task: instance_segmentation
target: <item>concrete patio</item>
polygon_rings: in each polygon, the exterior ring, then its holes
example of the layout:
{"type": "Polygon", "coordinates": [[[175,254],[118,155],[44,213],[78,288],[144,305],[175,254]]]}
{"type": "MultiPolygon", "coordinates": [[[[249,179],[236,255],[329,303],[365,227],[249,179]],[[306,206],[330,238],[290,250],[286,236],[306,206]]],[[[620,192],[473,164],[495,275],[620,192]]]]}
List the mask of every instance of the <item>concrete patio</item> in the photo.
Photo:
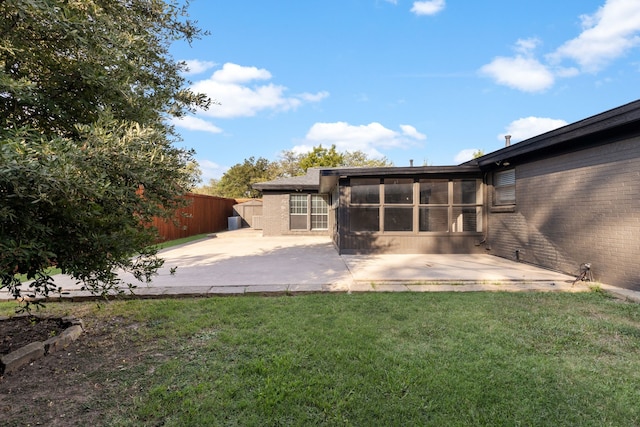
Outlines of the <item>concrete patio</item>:
{"type": "MultiPolygon", "coordinates": [[[[404,291],[425,292],[448,291],[552,291],[579,292],[590,290],[586,282],[573,283],[575,277],[489,255],[445,255],[423,254],[391,255],[339,255],[328,237],[291,236],[263,237],[261,232],[249,229],[218,233],[208,238],[162,251],[165,264],[150,286],[142,284],[134,292],[141,297],[182,296],[316,292],[367,292],[378,291],[391,292],[404,291]],[[170,273],[171,268],[176,268],[175,274],[170,273]]],[[[80,299],[91,297],[89,293],[82,290],[69,276],[57,275],[54,282],[63,289],[63,298],[80,299]]],[[[12,300],[11,296],[5,291],[0,291],[0,300],[12,300]]],[[[637,293],[628,290],[628,298],[635,297],[637,293]]],[[[132,276],[124,274],[123,278],[135,282],[132,276]]]]}

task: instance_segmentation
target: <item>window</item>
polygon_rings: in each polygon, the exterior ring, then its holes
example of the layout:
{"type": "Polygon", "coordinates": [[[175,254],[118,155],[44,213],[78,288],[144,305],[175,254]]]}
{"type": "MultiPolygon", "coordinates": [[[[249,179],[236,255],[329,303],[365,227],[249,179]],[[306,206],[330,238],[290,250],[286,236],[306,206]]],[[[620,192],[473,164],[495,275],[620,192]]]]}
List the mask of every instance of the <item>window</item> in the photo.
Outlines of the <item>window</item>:
{"type": "Polygon", "coordinates": [[[496,172],[494,176],[494,205],[504,205],[515,204],[516,200],[516,190],[515,186],[516,182],[515,177],[515,169],[512,169],[504,171],[496,172]]]}
{"type": "Polygon", "coordinates": [[[290,227],[291,230],[326,230],[328,227],[328,204],[325,195],[310,194],[292,194],[289,201],[290,227]]]}
{"type": "Polygon", "coordinates": [[[308,207],[307,198],[308,198],[306,194],[295,194],[290,196],[290,230],[307,230],[307,211],[308,213],[307,205],[308,207]]]}
{"type": "Polygon", "coordinates": [[[313,230],[328,229],[328,205],[326,200],[324,196],[320,195],[311,195],[311,229],[313,230]]]}

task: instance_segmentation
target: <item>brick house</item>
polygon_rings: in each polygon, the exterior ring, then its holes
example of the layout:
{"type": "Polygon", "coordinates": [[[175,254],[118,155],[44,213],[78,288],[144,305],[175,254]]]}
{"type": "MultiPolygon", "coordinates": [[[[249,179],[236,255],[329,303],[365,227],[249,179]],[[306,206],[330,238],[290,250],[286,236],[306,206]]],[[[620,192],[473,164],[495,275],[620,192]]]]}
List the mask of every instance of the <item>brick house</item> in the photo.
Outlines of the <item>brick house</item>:
{"type": "Polygon", "coordinates": [[[458,166],[369,168],[342,168],[310,169],[305,176],[281,179],[254,185],[263,192],[263,235],[302,234],[322,234],[331,236],[339,253],[487,253],[577,275],[581,265],[590,263],[595,279],[605,283],[640,291],[640,270],[636,267],[640,254],[640,100],[517,143],[458,166]]]}

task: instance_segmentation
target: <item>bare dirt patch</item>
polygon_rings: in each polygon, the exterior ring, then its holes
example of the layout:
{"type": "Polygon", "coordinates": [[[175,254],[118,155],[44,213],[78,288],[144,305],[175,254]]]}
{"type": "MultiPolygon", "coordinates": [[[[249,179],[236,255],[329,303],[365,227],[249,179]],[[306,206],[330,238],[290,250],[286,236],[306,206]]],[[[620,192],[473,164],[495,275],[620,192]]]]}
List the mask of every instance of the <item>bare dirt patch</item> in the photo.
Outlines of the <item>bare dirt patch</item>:
{"type": "MultiPolygon", "coordinates": [[[[65,349],[37,360],[19,370],[0,377],[0,422],[4,426],[32,426],[36,425],[59,426],[104,426],[108,415],[118,408],[113,402],[125,404],[136,394],[136,384],[131,384],[131,391],[122,396],[122,370],[133,369],[143,360],[148,360],[147,349],[140,348],[135,338],[138,325],[133,322],[113,317],[97,317],[85,320],[85,332],[65,349]]],[[[52,325],[47,322],[42,327],[20,331],[21,338],[16,338],[16,331],[12,331],[11,345],[16,345],[21,340],[41,339],[43,334],[49,334],[52,325]]]]}
{"type": "Polygon", "coordinates": [[[41,341],[45,341],[50,338],[58,335],[63,331],[65,327],[62,320],[58,318],[40,318],[33,316],[21,316],[3,320],[0,320],[0,355],[5,355],[33,342],[41,341]]]}

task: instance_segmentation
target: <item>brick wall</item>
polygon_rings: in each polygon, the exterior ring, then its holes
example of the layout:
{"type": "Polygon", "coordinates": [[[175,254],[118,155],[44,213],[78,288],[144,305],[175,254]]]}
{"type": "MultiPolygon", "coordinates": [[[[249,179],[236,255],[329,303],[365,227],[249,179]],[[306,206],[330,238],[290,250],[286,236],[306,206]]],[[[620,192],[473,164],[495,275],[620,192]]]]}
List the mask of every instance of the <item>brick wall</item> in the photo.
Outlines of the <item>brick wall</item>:
{"type": "Polygon", "coordinates": [[[288,194],[267,194],[263,193],[263,209],[262,218],[263,236],[282,235],[283,222],[286,218],[286,223],[288,228],[288,194]]]}
{"type": "Polygon", "coordinates": [[[521,260],[576,275],[582,263],[591,262],[595,279],[604,283],[640,290],[640,270],[637,266],[640,256],[640,138],[636,138],[516,166],[516,204],[513,212],[498,212],[494,209],[489,216],[488,241],[492,253],[515,260],[517,250],[521,260]]]}
{"type": "Polygon", "coordinates": [[[307,230],[289,230],[289,207],[290,193],[267,193],[263,192],[263,212],[262,216],[263,226],[263,236],[291,235],[330,235],[332,223],[329,224],[329,230],[319,230],[315,231],[307,230]]]}

